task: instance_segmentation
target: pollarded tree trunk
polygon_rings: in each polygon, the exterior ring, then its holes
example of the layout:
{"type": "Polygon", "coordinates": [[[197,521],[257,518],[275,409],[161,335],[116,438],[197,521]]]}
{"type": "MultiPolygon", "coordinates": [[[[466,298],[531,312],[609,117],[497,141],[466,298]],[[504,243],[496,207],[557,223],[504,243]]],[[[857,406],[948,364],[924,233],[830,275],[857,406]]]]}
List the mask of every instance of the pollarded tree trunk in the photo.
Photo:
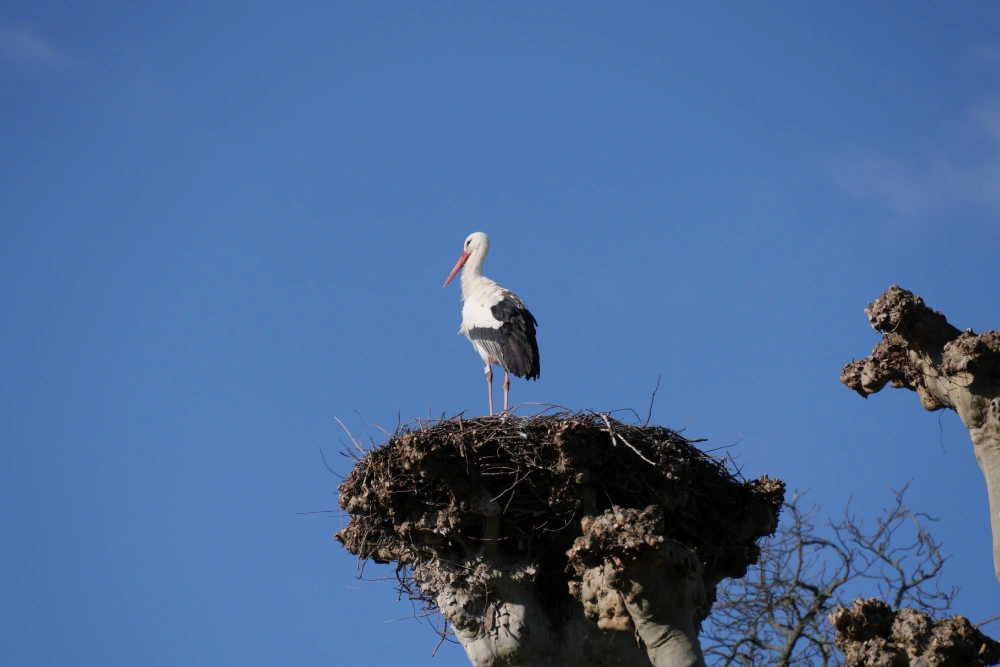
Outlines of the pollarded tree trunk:
{"type": "Polygon", "coordinates": [[[835,643],[845,657],[845,667],[985,667],[1000,663],[1000,643],[986,636],[961,616],[946,617],[935,621],[924,611],[908,608],[895,611],[886,603],[876,598],[855,600],[851,609],[840,605],[828,618],[836,630],[835,643]]]}
{"type": "Polygon", "coordinates": [[[710,609],[716,586],[724,577],[741,577],[760,555],[755,541],[774,532],[785,488],[782,482],[765,477],[748,483],[734,477],[719,459],[710,458],[669,428],[626,425],[603,414],[524,417],[509,416],[442,421],[432,427],[400,432],[362,457],[340,487],[340,503],[352,519],[336,536],[347,549],[365,559],[396,563],[402,587],[411,597],[442,613],[475,667],[695,667],[704,665],[696,631],[710,609]]]}
{"type": "Polygon", "coordinates": [[[991,331],[977,335],[970,329],[962,332],[948,323],[944,315],[927,307],[919,296],[893,285],[864,310],[873,328],[883,333],[883,338],[868,357],[845,365],[840,379],[848,387],[864,397],[879,391],[887,384],[916,391],[924,408],[931,411],[947,408],[954,410],[971,433],[975,456],[987,482],[993,538],[993,557],[996,576],[1000,581],[1000,331],[991,331]]]}

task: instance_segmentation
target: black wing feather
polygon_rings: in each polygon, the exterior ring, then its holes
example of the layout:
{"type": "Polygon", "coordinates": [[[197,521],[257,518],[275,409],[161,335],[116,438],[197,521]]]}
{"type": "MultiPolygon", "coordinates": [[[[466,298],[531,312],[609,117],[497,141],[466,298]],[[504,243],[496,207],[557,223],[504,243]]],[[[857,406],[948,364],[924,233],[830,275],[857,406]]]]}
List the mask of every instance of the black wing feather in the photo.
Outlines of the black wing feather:
{"type": "Polygon", "coordinates": [[[540,372],[540,365],[536,334],[537,321],[519,298],[511,293],[506,293],[501,301],[491,307],[491,314],[497,320],[503,323],[499,329],[480,327],[471,328],[468,332],[470,339],[480,342],[490,353],[491,358],[517,377],[525,377],[529,379],[538,379],[540,372]]]}

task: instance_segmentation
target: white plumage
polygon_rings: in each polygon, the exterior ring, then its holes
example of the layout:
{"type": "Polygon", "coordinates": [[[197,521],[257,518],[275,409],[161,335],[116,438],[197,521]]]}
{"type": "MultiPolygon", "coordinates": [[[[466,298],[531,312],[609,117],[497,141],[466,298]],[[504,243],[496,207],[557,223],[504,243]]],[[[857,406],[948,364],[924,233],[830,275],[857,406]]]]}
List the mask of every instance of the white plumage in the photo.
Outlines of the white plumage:
{"type": "Polygon", "coordinates": [[[504,411],[508,411],[509,373],[529,379],[538,379],[540,370],[538,349],[535,333],[536,321],[520,298],[482,275],[482,266],[489,249],[489,238],[485,233],[477,232],[467,237],[462,255],[444,283],[445,287],[464,266],[460,280],[463,300],[463,321],[459,332],[467,336],[484,361],[489,391],[490,414],[493,415],[492,384],[492,363],[498,364],[505,369],[504,395],[504,411]]]}

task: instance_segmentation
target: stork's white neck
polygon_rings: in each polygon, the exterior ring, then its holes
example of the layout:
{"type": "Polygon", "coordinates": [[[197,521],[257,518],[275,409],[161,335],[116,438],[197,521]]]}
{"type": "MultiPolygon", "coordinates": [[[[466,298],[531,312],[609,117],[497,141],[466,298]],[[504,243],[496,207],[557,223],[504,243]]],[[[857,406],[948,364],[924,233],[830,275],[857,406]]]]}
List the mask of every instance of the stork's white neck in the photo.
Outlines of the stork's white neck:
{"type": "Polygon", "coordinates": [[[482,272],[482,267],[485,259],[486,253],[480,252],[474,252],[470,256],[463,268],[460,279],[463,300],[467,300],[472,292],[480,282],[485,279],[482,272]]]}

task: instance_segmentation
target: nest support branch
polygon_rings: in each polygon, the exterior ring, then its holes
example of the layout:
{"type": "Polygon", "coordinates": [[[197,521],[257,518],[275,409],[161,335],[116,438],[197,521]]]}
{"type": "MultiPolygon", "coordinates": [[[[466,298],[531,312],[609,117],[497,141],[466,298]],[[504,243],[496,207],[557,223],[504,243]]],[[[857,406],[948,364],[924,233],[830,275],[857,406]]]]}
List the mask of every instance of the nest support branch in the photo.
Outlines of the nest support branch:
{"type": "Polygon", "coordinates": [[[993,558],[996,577],[1000,582],[1000,330],[976,334],[970,328],[962,332],[948,323],[944,315],[926,306],[921,297],[894,284],[864,310],[872,326],[884,336],[868,357],[848,363],[842,371],[841,382],[864,397],[879,391],[888,384],[917,392],[923,407],[928,410],[953,409],[970,432],[976,457],[987,484],[993,541],[993,558]]]}
{"type": "Polygon", "coordinates": [[[476,667],[527,665],[542,667],[561,665],[616,667],[704,665],[696,634],[714,599],[716,585],[725,577],[742,577],[759,556],[758,540],[775,532],[785,484],[766,477],[748,482],[668,428],[623,423],[605,414],[589,413],[445,420],[420,430],[401,429],[384,444],[366,453],[340,487],[340,504],[352,517],[336,539],[364,561],[395,562],[407,592],[443,614],[476,667]]]}

